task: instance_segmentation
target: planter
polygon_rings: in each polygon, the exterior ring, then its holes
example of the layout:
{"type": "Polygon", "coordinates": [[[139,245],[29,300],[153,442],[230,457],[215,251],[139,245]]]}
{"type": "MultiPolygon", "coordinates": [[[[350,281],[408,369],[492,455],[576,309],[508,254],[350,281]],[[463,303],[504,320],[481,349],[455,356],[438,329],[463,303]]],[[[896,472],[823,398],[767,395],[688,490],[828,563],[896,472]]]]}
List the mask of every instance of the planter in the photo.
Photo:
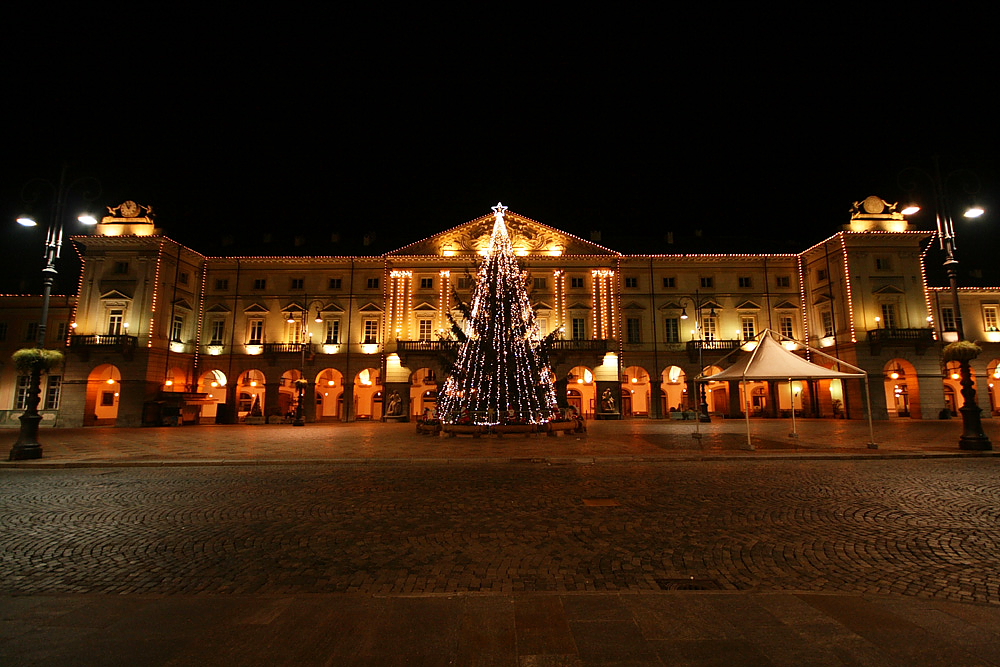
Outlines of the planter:
{"type": "Polygon", "coordinates": [[[471,435],[475,438],[479,438],[486,431],[486,427],[475,425],[443,425],[440,431],[450,437],[455,437],[460,434],[465,435],[471,435]]]}

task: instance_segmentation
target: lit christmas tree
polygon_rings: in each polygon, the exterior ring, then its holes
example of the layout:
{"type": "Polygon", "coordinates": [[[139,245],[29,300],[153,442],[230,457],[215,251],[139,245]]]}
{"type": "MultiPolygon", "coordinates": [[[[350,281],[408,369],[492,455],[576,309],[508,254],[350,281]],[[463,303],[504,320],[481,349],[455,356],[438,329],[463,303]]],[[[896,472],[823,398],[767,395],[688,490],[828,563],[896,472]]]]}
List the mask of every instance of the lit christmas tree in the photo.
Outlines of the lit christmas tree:
{"type": "Polygon", "coordinates": [[[517,262],[504,220],[505,206],[499,203],[493,208],[495,221],[488,251],[478,272],[475,290],[462,327],[454,327],[460,343],[456,362],[441,391],[438,408],[440,418],[446,424],[467,423],[485,425],[505,423],[538,424],[549,421],[557,407],[553,373],[548,365],[534,313],[529,302],[525,276],[517,262]]]}

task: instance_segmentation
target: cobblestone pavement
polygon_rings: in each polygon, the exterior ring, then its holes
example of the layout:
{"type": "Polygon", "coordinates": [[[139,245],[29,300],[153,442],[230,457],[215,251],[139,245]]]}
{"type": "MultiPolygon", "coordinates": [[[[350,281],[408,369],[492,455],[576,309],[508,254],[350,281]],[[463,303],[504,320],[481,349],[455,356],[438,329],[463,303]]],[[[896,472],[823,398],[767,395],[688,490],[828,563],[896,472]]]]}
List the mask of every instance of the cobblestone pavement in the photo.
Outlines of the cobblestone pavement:
{"type": "Polygon", "coordinates": [[[0,472],[3,502],[0,506],[0,595],[103,594],[224,594],[291,595],[337,593],[388,595],[547,592],[651,592],[695,587],[728,591],[793,591],[898,594],[965,602],[1000,603],[1000,458],[947,458],[935,459],[689,461],[553,465],[529,462],[492,465],[427,463],[253,466],[126,467],[42,470],[8,468],[0,472]]]}

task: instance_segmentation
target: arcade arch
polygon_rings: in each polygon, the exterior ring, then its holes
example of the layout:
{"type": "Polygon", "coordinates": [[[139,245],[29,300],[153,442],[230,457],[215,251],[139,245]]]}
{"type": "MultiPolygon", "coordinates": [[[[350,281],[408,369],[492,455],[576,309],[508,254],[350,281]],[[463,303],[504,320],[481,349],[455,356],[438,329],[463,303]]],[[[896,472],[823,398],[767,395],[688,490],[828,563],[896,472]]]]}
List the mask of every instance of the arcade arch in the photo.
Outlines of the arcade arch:
{"type": "Polygon", "coordinates": [[[93,369],[88,376],[85,407],[84,426],[115,425],[118,415],[121,386],[121,373],[117,366],[110,364],[101,364],[93,369]]]}
{"type": "Polygon", "coordinates": [[[566,375],[567,385],[567,399],[585,418],[592,419],[596,411],[596,384],[592,369],[585,366],[576,366],[566,375]],[[574,396],[570,393],[570,389],[575,390],[579,396],[574,396]],[[580,404],[574,403],[574,399],[580,404]]]}
{"type": "Polygon", "coordinates": [[[202,420],[214,422],[218,414],[218,406],[226,404],[229,392],[227,387],[228,381],[225,374],[221,370],[214,369],[204,372],[199,378],[197,385],[197,392],[206,395],[206,402],[202,405],[201,414],[202,420]]]}
{"type": "Polygon", "coordinates": [[[886,406],[890,417],[907,417],[917,419],[922,417],[920,406],[920,392],[916,369],[911,362],[901,358],[895,358],[888,361],[883,367],[883,372],[886,406]]]}
{"type": "Polygon", "coordinates": [[[265,405],[265,374],[258,369],[248,369],[238,376],[235,389],[236,393],[238,418],[242,421],[248,416],[263,416],[265,405]]]}
{"type": "Polygon", "coordinates": [[[382,416],[383,389],[379,372],[377,368],[365,368],[354,377],[354,413],[357,420],[379,420],[382,416]]]}
{"type": "Polygon", "coordinates": [[[318,373],[315,380],[316,390],[316,410],[315,419],[319,421],[344,420],[343,405],[344,382],[342,373],[338,370],[333,368],[326,368],[318,373]]]}

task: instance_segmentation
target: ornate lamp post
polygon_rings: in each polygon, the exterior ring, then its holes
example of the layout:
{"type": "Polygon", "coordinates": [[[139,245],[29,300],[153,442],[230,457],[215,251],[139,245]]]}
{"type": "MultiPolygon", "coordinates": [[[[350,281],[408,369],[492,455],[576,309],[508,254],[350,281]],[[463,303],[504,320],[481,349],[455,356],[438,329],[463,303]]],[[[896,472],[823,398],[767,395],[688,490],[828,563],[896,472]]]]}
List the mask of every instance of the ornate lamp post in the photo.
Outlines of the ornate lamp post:
{"type": "MultiPolygon", "coordinates": [[[[964,190],[970,195],[979,191],[979,182],[975,174],[967,170],[957,170],[942,178],[938,158],[934,157],[933,175],[919,168],[909,168],[900,173],[901,185],[905,174],[918,174],[930,181],[934,197],[937,234],[941,248],[945,254],[944,267],[948,277],[953,307],[958,344],[957,348],[950,350],[951,346],[946,347],[946,355],[959,362],[961,392],[963,404],[959,411],[962,415],[963,431],[959,439],[959,448],[967,450],[992,450],[992,444],[983,429],[969,362],[975,357],[978,347],[961,343],[966,340],[961,312],[958,288],[955,230],[947,198],[947,183],[953,178],[965,178],[964,190]]],[[[983,214],[983,209],[974,207],[964,211],[964,217],[975,218],[983,214]]],[[[903,215],[912,215],[921,210],[919,206],[912,204],[902,210],[903,215]]],[[[912,192],[916,189],[915,184],[907,178],[905,189],[912,192]]]]}
{"type": "MultiPolygon", "coordinates": [[[[681,297],[682,304],[685,299],[691,302],[696,312],[696,328],[699,337],[698,346],[698,356],[699,370],[702,374],[704,371],[703,359],[704,333],[702,310],[703,303],[700,297],[700,292],[696,290],[695,298],[681,297]]],[[[701,382],[698,386],[699,402],[699,421],[710,422],[711,418],[708,412],[707,395],[707,390],[705,382],[701,382]]],[[[686,308],[682,308],[680,319],[684,320],[688,319],[686,308]]],[[[713,305],[708,316],[712,317],[717,316],[713,305]]]]}
{"type": "MultiPolygon", "coordinates": [[[[66,165],[61,172],[58,186],[44,179],[35,179],[27,183],[22,191],[22,197],[28,205],[39,201],[44,191],[52,191],[52,206],[45,244],[43,276],[43,295],[41,316],[37,331],[35,346],[43,358],[46,338],[49,306],[52,287],[57,271],[55,262],[59,259],[63,237],[63,226],[67,196],[75,189],[79,189],[84,200],[89,202],[97,199],[101,190],[99,182],[94,177],[83,177],[68,183],[66,181],[66,165]]],[[[29,382],[25,412],[19,417],[21,424],[19,435],[9,454],[9,460],[21,460],[41,458],[42,448],[37,436],[41,418],[37,410],[40,400],[41,386],[40,376],[43,369],[39,362],[29,371],[29,382]]],[[[26,214],[18,217],[17,222],[26,228],[39,225],[32,216],[26,214]]],[[[81,215],[76,219],[85,225],[93,225],[98,222],[92,215],[81,215]]]]}

